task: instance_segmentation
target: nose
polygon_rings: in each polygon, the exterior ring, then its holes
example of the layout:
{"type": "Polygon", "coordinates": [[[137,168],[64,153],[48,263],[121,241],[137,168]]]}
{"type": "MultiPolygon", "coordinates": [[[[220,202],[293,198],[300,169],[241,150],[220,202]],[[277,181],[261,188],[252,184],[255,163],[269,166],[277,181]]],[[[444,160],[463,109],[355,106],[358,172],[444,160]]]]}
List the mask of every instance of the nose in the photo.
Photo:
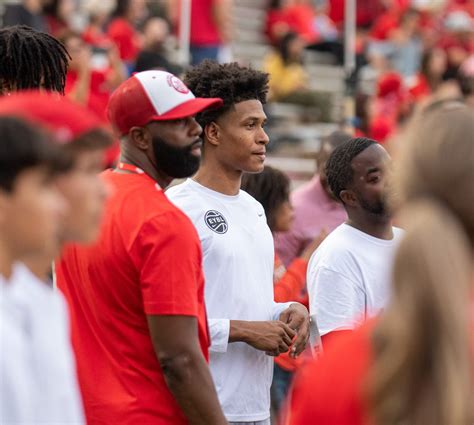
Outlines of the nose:
{"type": "Polygon", "coordinates": [[[190,134],[194,137],[200,136],[203,130],[199,123],[198,123],[194,117],[192,117],[191,120],[191,125],[190,134]]]}
{"type": "Polygon", "coordinates": [[[266,145],[268,144],[270,140],[269,137],[265,131],[265,130],[262,126],[258,135],[258,143],[261,144],[266,145]]]}

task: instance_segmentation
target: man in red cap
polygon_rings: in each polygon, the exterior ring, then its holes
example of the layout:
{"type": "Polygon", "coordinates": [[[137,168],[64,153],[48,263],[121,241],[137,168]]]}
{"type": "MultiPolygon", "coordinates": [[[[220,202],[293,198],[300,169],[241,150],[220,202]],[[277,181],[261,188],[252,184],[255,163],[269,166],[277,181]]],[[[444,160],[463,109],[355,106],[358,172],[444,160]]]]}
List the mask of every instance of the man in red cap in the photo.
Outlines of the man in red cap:
{"type": "Polygon", "coordinates": [[[168,201],[162,190],[175,178],[192,175],[199,166],[202,129],[194,118],[195,114],[207,108],[221,104],[221,99],[197,99],[182,82],[173,75],[162,71],[146,71],[135,75],[126,81],[112,94],[108,107],[109,119],[121,137],[121,161],[116,169],[103,172],[103,179],[113,188],[114,194],[108,201],[98,243],[89,247],[72,246],[66,249],[56,267],[58,287],[65,292],[73,318],[72,333],[88,424],[196,424],[209,425],[226,423],[220,407],[207,364],[209,340],[204,299],[201,247],[197,233],[189,219],[168,201]]]}
{"type": "MultiPolygon", "coordinates": [[[[55,185],[64,199],[67,208],[59,224],[55,244],[47,244],[25,255],[21,259],[24,264],[21,275],[9,286],[8,305],[16,310],[19,316],[16,321],[29,331],[24,334],[23,345],[27,352],[28,363],[18,360],[26,370],[32,370],[27,383],[31,396],[25,403],[25,411],[32,407],[24,423],[84,423],[83,409],[77,380],[75,363],[70,340],[69,318],[64,297],[45,282],[53,260],[65,242],[91,243],[97,235],[107,190],[103,181],[96,176],[101,168],[104,151],[113,138],[100,128],[100,122],[84,108],[58,95],[35,92],[15,93],[0,99],[0,118],[22,119],[46,131],[56,146],[49,148],[58,150],[63,162],[63,172],[54,177],[55,185]]],[[[17,387],[4,389],[11,393],[19,393],[17,387]]],[[[24,418],[13,415],[10,420],[19,422],[24,418]]]]}

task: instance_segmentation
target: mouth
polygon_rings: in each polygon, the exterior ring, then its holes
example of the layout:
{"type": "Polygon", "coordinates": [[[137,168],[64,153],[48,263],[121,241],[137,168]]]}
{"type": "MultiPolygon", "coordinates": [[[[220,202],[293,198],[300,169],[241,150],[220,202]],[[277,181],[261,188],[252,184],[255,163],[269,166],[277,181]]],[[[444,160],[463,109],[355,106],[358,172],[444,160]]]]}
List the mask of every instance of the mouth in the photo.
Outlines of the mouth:
{"type": "Polygon", "coordinates": [[[196,156],[200,156],[201,155],[202,141],[201,139],[198,139],[190,145],[190,153],[191,153],[196,156]]]}
{"type": "Polygon", "coordinates": [[[258,157],[263,161],[264,161],[266,157],[266,153],[265,151],[261,151],[259,152],[255,152],[252,154],[258,157]]]}

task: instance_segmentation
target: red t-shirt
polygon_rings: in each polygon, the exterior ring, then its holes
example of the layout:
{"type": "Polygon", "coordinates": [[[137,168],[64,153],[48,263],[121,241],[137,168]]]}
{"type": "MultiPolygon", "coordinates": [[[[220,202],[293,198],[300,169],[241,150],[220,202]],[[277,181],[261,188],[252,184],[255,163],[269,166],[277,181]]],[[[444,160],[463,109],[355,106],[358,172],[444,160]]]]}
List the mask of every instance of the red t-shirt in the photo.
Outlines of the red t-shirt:
{"type": "Polygon", "coordinates": [[[221,0],[192,0],[191,15],[191,19],[190,40],[191,44],[198,46],[204,46],[217,45],[221,44],[221,40],[218,28],[214,20],[213,11],[214,4],[218,3],[221,0]]]}
{"type": "Polygon", "coordinates": [[[287,425],[297,425],[320,424],[329,425],[362,425],[367,424],[367,406],[363,399],[363,385],[372,361],[372,349],[370,339],[370,335],[373,328],[373,322],[368,322],[365,326],[350,335],[335,342],[326,349],[321,359],[314,361],[299,369],[292,388],[287,425]]]}
{"type": "Polygon", "coordinates": [[[73,245],[66,248],[56,267],[57,282],[67,299],[71,312],[72,338],[78,366],[79,378],[88,425],[188,424],[167,386],[153,347],[147,323],[147,315],[180,315],[197,317],[200,346],[207,360],[209,340],[204,300],[204,283],[200,242],[196,231],[189,219],[169,201],[153,180],[145,174],[120,174],[108,170],[103,173],[104,180],[112,187],[113,195],[108,201],[99,239],[95,245],[86,248],[73,245]]]}
{"type": "Polygon", "coordinates": [[[107,33],[108,37],[116,44],[120,54],[121,59],[126,62],[133,62],[135,61],[141,47],[141,43],[139,35],[131,24],[125,18],[115,18],[109,25],[107,33]]]}

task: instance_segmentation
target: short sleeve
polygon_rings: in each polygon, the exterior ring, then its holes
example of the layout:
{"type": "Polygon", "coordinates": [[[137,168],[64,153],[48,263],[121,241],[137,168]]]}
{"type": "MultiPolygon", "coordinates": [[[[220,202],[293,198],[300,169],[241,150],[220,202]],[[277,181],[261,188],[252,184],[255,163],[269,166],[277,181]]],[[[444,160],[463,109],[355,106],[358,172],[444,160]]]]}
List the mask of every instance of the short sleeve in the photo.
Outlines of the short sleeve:
{"type": "Polygon", "coordinates": [[[310,304],[310,315],[316,315],[319,331],[322,336],[334,330],[344,330],[353,329],[362,322],[365,312],[365,299],[364,292],[357,283],[340,273],[325,267],[320,266],[314,271],[308,271],[308,288],[310,304]]]}
{"type": "Polygon", "coordinates": [[[149,315],[181,315],[198,316],[203,290],[202,257],[200,245],[197,233],[187,217],[178,211],[163,214],[149,221],[143,225],[133,245],[131,254],[137,266],[145,313],[149,315]]]}

